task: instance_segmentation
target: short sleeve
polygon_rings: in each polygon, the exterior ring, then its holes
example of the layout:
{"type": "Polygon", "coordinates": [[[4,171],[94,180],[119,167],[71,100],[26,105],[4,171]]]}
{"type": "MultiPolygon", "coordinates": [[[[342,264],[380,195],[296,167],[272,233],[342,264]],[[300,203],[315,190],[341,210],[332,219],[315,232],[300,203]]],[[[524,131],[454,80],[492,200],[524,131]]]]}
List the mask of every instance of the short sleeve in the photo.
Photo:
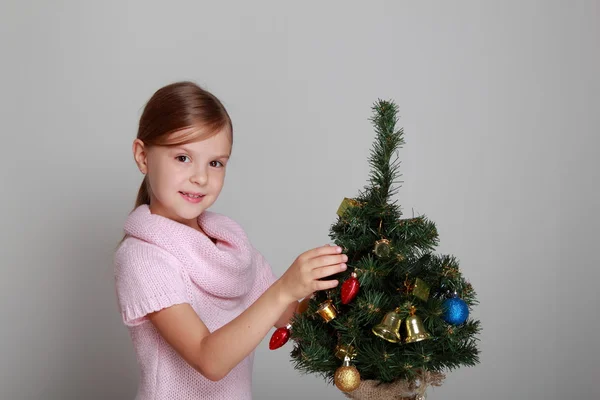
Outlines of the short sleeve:
{"type": "Polygon", "coordinates": [[[186,291],[179,262],[175,257],[163,250],[151,244],[131,238],[125,240],[115,254],[115,283],[119,308],[125,325],[130,326],[139,325],[147,321],[147,315],[173,305],[187,302],[186,291]]]}
{"type": "Polygon", "coordinates": [[[252,289],[251,294],[250,304],[256,301],[278,278],[273,272],[271,267],[267,261],[261,253],[255,249],[254,250],[253,259],[257,273],[254,285],[252,289]]]}

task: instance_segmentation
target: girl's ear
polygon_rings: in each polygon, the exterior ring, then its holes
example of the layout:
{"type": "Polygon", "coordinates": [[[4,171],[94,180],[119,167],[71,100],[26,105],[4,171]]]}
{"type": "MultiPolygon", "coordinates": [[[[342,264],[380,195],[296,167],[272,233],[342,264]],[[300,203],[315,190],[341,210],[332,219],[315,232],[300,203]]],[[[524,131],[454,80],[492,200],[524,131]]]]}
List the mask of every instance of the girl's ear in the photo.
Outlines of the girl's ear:
{"type": "Polygon", "coordinates": [[[139,169],[143,174],[147,174],[147,150],[143,142],[139,139],[135,139],[132,147],[134,159],[139,169]]]}

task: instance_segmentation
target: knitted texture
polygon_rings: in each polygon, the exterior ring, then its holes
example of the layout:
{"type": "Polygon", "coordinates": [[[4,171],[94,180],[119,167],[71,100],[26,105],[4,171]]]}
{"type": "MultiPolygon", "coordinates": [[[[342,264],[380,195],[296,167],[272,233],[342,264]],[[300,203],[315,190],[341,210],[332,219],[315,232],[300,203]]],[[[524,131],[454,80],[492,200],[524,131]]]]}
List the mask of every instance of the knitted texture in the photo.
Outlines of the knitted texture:
{"type": "Polygon", "coordinates": [[[244,359],[224,378],[216,382],[210,381],[187,364],[161,336],[147,318],[148,314],[176,304],[189,303],[211,333],[234,319],[258,298],[277,279],[266,260],[251,244],[242,228],[230,218],[206,210],[198,218],[199,224],[209,237],[192,228],[159,215],[151,214],[147,204],[135,209],[126,220],[125,227],[126,238],[115,253],[115,280],[118,302],[123,321],[129,330],[140,369],[140,378],[136,400],[161,400],[165,399],[190,400],[250,400],[252,391],[252,371],[254,352],[244,359]]]}

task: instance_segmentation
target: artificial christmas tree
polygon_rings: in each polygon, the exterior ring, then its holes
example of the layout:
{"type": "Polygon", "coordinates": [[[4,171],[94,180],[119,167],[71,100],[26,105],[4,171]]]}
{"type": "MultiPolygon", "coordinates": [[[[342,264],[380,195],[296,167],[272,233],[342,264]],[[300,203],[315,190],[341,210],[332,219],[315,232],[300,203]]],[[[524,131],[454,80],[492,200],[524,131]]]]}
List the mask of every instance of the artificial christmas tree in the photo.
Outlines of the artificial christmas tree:
{"type": "MultiPolygon", "coordinates": [[[[394,102],[378,100],[374,105],[372,119],[377,134],[369,160],[371,168],[370,183],[356,198],[345,198],[337,211],[337,221],[331,226],[330,238],[348,254],[347,271],[325,279],[338,279],[341,283],[335,289],[317,292],[303,302],[302,312],[295,315],[285,333],[277,332],[278,337],[290,337],[295,344],[291,354],[296,369],[302,372],[319,374],[339,388],[347,397],[357,399],[417,399],[425,397],[427,386],[440,386],[446,372],[461,366],[473,366],[479,362],[476,336],[480,331],[480,322],[469,317],[469,310],[477,303],[474,288],[462,275],[456,258],[449,255],[438,255],[433,252],[439,240],[436,226],[424,216],[403,218],[400,208],[392,198],[396,193],[399,164],[395,151],[404,144],[403,129],[396,130],[398,108],[394,102]]],[[[272,349],[282,346],[285,342],[279,341],[272,349]]]]}

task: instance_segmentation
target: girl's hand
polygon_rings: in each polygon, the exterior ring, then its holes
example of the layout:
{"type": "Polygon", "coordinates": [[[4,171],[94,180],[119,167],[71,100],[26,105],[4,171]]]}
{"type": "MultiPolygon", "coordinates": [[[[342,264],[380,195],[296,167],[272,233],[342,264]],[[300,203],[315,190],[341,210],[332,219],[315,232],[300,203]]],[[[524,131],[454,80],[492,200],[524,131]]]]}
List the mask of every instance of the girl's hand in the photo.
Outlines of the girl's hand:
{"type": "Polygon", "coordinates": [[[345,254],[341,254],[342,248],[335,246],[326,245],[308,251],[299,255],[292,265],[288,269],[279,279],[285,301],[290,303],[306,297],[316,291],[334,288],[338,285],[338,280],[330,280],[320,281],[319,279],[342,272],[347,268],[345,263],[348,259],[345,254]]]}

